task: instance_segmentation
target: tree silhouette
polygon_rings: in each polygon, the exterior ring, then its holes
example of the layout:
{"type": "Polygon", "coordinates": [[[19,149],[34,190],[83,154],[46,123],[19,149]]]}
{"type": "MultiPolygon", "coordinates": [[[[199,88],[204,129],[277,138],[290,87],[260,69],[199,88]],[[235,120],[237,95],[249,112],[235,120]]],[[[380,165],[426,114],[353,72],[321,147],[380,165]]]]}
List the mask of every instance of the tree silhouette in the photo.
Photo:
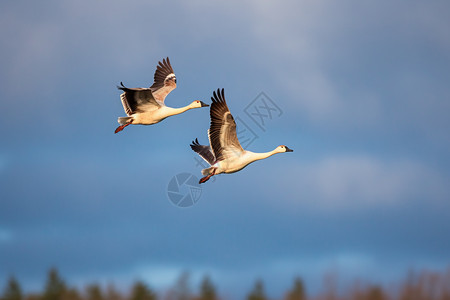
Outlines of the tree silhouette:
{"type": "Polygon", "coordinates": [[[382,300],[386,299],[382,288],[378,286],[373,286],[368,289],[366,297],[367,300],[382,300]]]}
{"type": "Polygon", "coordinates": [[[45,300],[61,300],[66,292],[67,291],[66,286],[64,282],[59,275],[56,269],[52,268],[49,272],[42,299],[45,300]]]}
{"type": "Polygon", "coordinates": [[[22,300],[23,297],[20,285],[16,279],[12,276],[11,276],[4,291],[4,293],[1,299],[6,300],[22,300]]]}
{"type": "MultiPolygon", "coordinates": [[[[405,280],[399,283],[396,287],[387,289],[381,285],[362,284],[357,280],[350,290],[338,289],[337,278],[338,273],[330,273],[324,279],[324,289],[313,299],[320,300],[334,300],[338,299],[355,300],[450,300],[450,268],[443,273],[430,271],[410,272],[405,280]]],[[[142,282],[135,282],[127,297],[116,290],[113,285],[109,285],[106,290],[102,290],[99,284],[89,284],[84,293],[80,293],[76,288],[68,287],[59,275],[56,269],[49,269],[48,276],[42,293],[23,293],[18,282],[12,275],[8,280],[0,296],[0,300],[154,300],[158,299],[157,294],[142,282]]],[[[183,272],[171,289],[160,299],[171,300],[218,300],[215,287],[209,276],[204,276],[200,284],[200,289],[198,297],[192,297],[189,282],[189,273],[183,272]]],[[[306,300],[305,288],[302,280],[298,277],[294,279],[292,288],[285,295],[284,300],[306,300]]],[[[267,298],[262,280],[256,280],[254,285],[246,299],[251,300],[267,300],[267,298]]]]}
{"type": "Polygon", "coordinates": [[[140,281],[139,281],[134,284],[134,285],[132,289],[131,296],[130,300],[156,300],[156,294],[144,283],[140,281]]]}
{"type": "Polygon", "coordinates": [[[303,282],[300,278],[297,277],[294,281],[294,285],[291,291],[287,293],[286,300],[305,300],[306,298],[305,291],[304,287],[303,282]]]}
{"type": "Polygon", "coordinates": [[[167,299],[174,300],[188,300],[192,298],[189,281],[189,273],[187,272],[182,272],[180,276],[171,290],[169,290],[167,297],[167,299]]]}
{"type": "Polygon", "coordinates": [[[214,300],[218,299],[217,297],[215,288],[210,279],[209,276],[205,276],[202,281],[200,287],[200,294],[198,299],[201,300],[214,300]]]}
{"type": "Polygon", "coordinates": [[[117,290],[113,284],[110,284],[107,286],[105,298],[108,300],[121,300],[124,298],[121,293],[117,290]]]}
{"type": "Polygon", "coordinates": [[[77,289],[73,288],[71,288],[66,290],[63,296],[63,300],[83,300],[82,296],[80,294],[77,289]]]}
{"type": "Polygon", "coordinates": [[[100,284],[95,283],[93,284],[91,284],[86,288],[87,300],[103,300],[103,297],[101,289],[99,285],[100,284]]]}
{"type": "Polygon", "coordinates": [[[254,287],[250,294],[248,295],[247,299],[250,300],[267,300],[264,289],[264,285],[262,281],[263,280],[257,280],[255,283],[254,287]]]}

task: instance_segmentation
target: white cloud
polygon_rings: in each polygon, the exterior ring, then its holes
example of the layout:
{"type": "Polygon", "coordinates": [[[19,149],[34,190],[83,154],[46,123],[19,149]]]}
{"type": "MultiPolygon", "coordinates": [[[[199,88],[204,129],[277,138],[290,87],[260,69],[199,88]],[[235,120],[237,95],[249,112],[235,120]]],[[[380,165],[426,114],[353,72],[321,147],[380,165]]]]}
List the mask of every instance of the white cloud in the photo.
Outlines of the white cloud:
{"type": "MultiPolygon", "coordinates": [[[[262,64],[261,69],[268,71],[266,77],[273,77],[274,89],[283,91],[291,102],[290,106],[317,124],[349,126],[377,126],[392,115],[392,97],[387,98],[377,87],[352,85],[352,79],[329,71],[332,67],[343,72],[348,68],[372,62],[374,53],[392,41],[398,39],[408,42],[429,42],[433,45],[449,49],[450,41],[446,32],[449,22],[438,5],[414,3],[405,7],[401,1],[368,3],[321,1],[305,1],[269,2],[265,1],[230,2],[215,4],[198,1],[174,4],[139,1],[128,2],[112,1],[105,10],[104,3],[90,3],[70,1],[54,5],[55,14],[22,18],[23,10],[17,7],[6,10],[1,14],[5,24],[0,33],[9,43],[1,55],[12,59],[5,61],[7,86],[17,97],[26,98],[31,111],[53,119],[57,115],[61,99],[56,92],[56,81],[70,73],[74,62],[78,65],[90,65],[95,63],[98,68],[110,71],[116,68],[126,70],[131,73],[148,68],[148,61],[144,67],[141,60],[162,52],[175,51],[174,46],[199,47],[211,44],[211,38],[220,38],[229,46],[242,41],[248,42],[247,52],[241,55],[262,64]],[[171,11],[172,20],[167,13],[153,13],[171,11]]],[[[420,120],[423,115],[405,108],[396,115],[395,121],[410,123],[404,120],[420,120]]],[[[395,77],[396,69],[366,70],[375,76],[395,77]]],[[[432,103],[430,116],[443,120],[442,105],[432,103]]],[[[422,103],[422,99],[408,100],[394,99],[401,107],[422,103]]],[[[6,104],[23,114],[26,109],[20,101],[6,104]]],[[[410,122],[414,125],[430,126],[430,122],[410,122]]],[[[221,58],[230,54],[216,53],[221,58]]],[[[396,88],[403,91],[407,89],[401,86],[396,88]]],[[[242,45],[235,45],[240,49],[245,50],[242,45]]],[[[420,81],[426,75],[419,74],[420,81]]],[[[432,88],[436,92],[436,86],[422,88],[432,88]]]]}
{"type": "Polygon", "coordinates": [[[371,209],[375,207],[404,205],[410,202],[423,201],[428,205],[435,206],[444,205],[450,193],[446,183],[445,176],[434,170],[417,162],[405,161],[398,161],[386,162],[375,158],[363,156],[357,157],[331,157],[325,158],[320,161],[307,164],[299,164],[290,169],[290,180],[285,180],[283,188],[289,194],[286,198],[290,205],[296,204],[306,208],[322,211],[350,211],[371,209]],[[303,199],[299,203],[299,198],[303,199]]]}
{"type": "Polygon", "coordinates": [[[276,83],[291,101],[291,108],[296,109],[300,115],[321,126],[353,126],[379,128],[384,126],[412,130],[425,128],[425,131],[440,130],[435,119],[448,126],[446,115],[442,113],[443,104],[442,97],[449,93],[441,89],[443,82],[436,72],[431,74],[424,72],[424,68],[432,68],[433,60],[442,59],[448,52],[450,40],[446,30],[450,26],[450,22],[443,12],[447,4],[415,2],[406,4],[400,1],[368,3],[322,1],[285,1],[282,5],[274,2],[246,1],[252,14],[247,13],[248,25],[258,43],[259,55],[265,57],[261,61],[266,64],[267,73],[273,76],[276,83]],[[420,79],[417,83],[404,86],[396,84],[404,74],[413,75],[420,79]],[[423,114],[415,108],[424,108],[429,112],[424,123],[423,114]],[[436,82],[432,85],[422,84],[429,81],[436,82]],[[431,52],[429,47],[436,48],[436,53],[431,52]],[[414,96],[423,93],[430,97],[414,96]]]}
{"type": "Polygon", "coordinates": [[[170,287],[173,284],[183,271],[181,268],[173,267],[167,265],[163,266],[147,265],[141,265],[136,267],[133,273],[138,275],[141,278],[145,279],[146,281],[150,282],[156,286],[166,288],[170,287]]]}
{"type": "Polygon", "coordinates": [[[360,275],[366,273],[366,274],[377,265],[374,258],[364,253],[339,251],[341,252],[329,253],[325,255],[314,257],[285,258],[273,261],[269,264],[269,268],[275,273],[279,273],[286,272],[294,274],[300,270],[308,274],[314,274],[317,276],[322,276],[332,269],[336,269],[345,270],[346,275],[360,275]]]}
{"type": "MultiPolygon", "coordinates": [[[[104,3],[95,3],[68,1],[63,3],[56,3],[50,9],[48,4],[30,5],[25,9],[20,5],[10,5],[0,12],[0,18],[5,25],[0,30],[0,37],[7,42],[1,50],[2,74],[4,86],[2,92],[9,101],[2,101],[3,109],[10,111],[2,120],[6,123],[14,121],[17,115],[26,120],[34,118],[42,122],[65,124],[63,115],[67,113],[64,107],[67,103],[67,98],[82,89],[86,90],[91,89],[93,84],[99,87],[101,80],[96,78],[96,83],[91,83],[93,74],[105,76],[104,74],[123,68],[130,72],[136,72],[136,67],[129,67],[139,65],[143,68],[148,67],[147,62],[142,63],[142,59],[161,49],[159,38],[155,33],[159,27],[130,28],[131,23],[135,27],[142,24],[134,20],[145,14],[145,10],[130,11],[134,6],[122,2],[108,3],[108,9],[105,9],[104,3]],[[77,85],[89,82],[89,87],[85,85],[75,90],[73,79],[77,85]]],[[[152,80],[153,70],[150,70],[147,80],[152,80]]]]}

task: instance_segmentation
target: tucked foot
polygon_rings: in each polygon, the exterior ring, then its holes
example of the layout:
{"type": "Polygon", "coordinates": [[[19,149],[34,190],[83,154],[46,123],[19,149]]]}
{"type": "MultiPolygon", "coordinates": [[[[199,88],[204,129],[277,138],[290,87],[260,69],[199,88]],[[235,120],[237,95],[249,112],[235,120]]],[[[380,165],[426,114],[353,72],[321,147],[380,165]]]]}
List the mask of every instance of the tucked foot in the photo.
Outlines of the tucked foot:
{"type": "Polygon", "coordinates": [[[117,133],[121,131],[127,126],[131,124],[133,122],[128,122],[130,123],[127,123],[116,128],[115,133],[117,133]]]}
{"type": "Polygon", "coordinates": [[[199,184],[203,183],[209,180],[214,174],[210,174],[210,175],[204,177],[199,180],[199,184]]]}

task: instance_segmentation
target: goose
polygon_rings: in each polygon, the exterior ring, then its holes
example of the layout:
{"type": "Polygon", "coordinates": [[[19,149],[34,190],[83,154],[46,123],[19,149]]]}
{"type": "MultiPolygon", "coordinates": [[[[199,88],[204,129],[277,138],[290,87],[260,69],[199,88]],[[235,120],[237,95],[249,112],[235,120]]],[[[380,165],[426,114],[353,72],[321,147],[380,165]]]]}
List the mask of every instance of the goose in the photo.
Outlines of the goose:
{"type": "Polygon", "coordinates": [[[114,133],[122,131],[127,126],[133,124],[150,125],[158,123],[168,117],[180,114],[191,109],[210,106],[197,99],[185,107],[177,108],[173,108],[166,106],[164,102],[167,95],[176,88],[176,78],[168,57],[159,63],[154,74],[154,82],[152,86],[148,88],[126,88],[121,81],[119,88],[123,92],[120,96],[123,107],[128,117],[118,117],[119,128],[118,126],[114,133]]]}
{"type": "Polygon", "coordinates": [[[240,171],[248,165],[259,160],[265,159],[277,153],[292,152],[294,151],[283,144],[271,151],[263,153],[256,153],[243,149],[239,142],[236,132],[236,124],[232,115],[227,105],[224,94],[224,89],[219,90],[213,92],[212,103],[210,109],[210,117],[211,121],[208,135],[210,146],[199,144],[197,137],[190,145],[191,149],[206,161],[211,167],[202,170],[202,175],[207,175],[199,180],[199,184],[206,182],[213,176],[223,173],[232,173],[240,171]]]}

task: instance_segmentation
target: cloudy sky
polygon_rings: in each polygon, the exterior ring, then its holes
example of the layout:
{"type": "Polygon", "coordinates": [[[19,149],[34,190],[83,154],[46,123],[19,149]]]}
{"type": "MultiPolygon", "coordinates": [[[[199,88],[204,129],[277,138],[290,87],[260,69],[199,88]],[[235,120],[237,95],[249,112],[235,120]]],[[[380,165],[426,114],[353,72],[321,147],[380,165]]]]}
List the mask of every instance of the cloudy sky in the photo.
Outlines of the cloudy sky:
{"type": "Polygon", "coordinates": [[[38,1],[6,1],[0,2],[0,110],[0,288],[13,273],[27,290],[41,290],[49,267],[57,267],[68,282],[81,285],[93,281],[126,286],[135,279],[143,279],[160,292],[171,286],[182,271],[190,271],[193,288],[204,274],[209,274],[223,296],[244,297],[258,277],[264,280],[268,294],[277,298],[291,286],[294,276],[302,276],[310,293],[320,288],[325,273],[336,272],[343,281],[358,278],[381,283],[396,282],[411,269],[445,270],[450,264],[450,117],[450,25],[448,1],[252,1],[38,1]],[[195,138],[206,144],[209,115],[208,108],[193,110],[153,126],[131,126],[115,136],[117,117],[124,114],[116,86],[121,80],[129,87],[151,86],[157,61],[169,56],[179,84],[166,100],[168,106],[181,107],[196,99],[209,103],[213,90],[224,87],[227,102],[245,136],[251,132],[249,150],[263,153],[283,143],[296,151],[255,163],[237,174],[221,175],[203,185],[199,202],[188,208],[179,208],[169,201],[167,190],[171,178],[183,172],[200,177],[200,169],[188,144],[195,138]],[[250,113],[261,107],[261,98],[279,110],[262,120],[250,113]]]}

